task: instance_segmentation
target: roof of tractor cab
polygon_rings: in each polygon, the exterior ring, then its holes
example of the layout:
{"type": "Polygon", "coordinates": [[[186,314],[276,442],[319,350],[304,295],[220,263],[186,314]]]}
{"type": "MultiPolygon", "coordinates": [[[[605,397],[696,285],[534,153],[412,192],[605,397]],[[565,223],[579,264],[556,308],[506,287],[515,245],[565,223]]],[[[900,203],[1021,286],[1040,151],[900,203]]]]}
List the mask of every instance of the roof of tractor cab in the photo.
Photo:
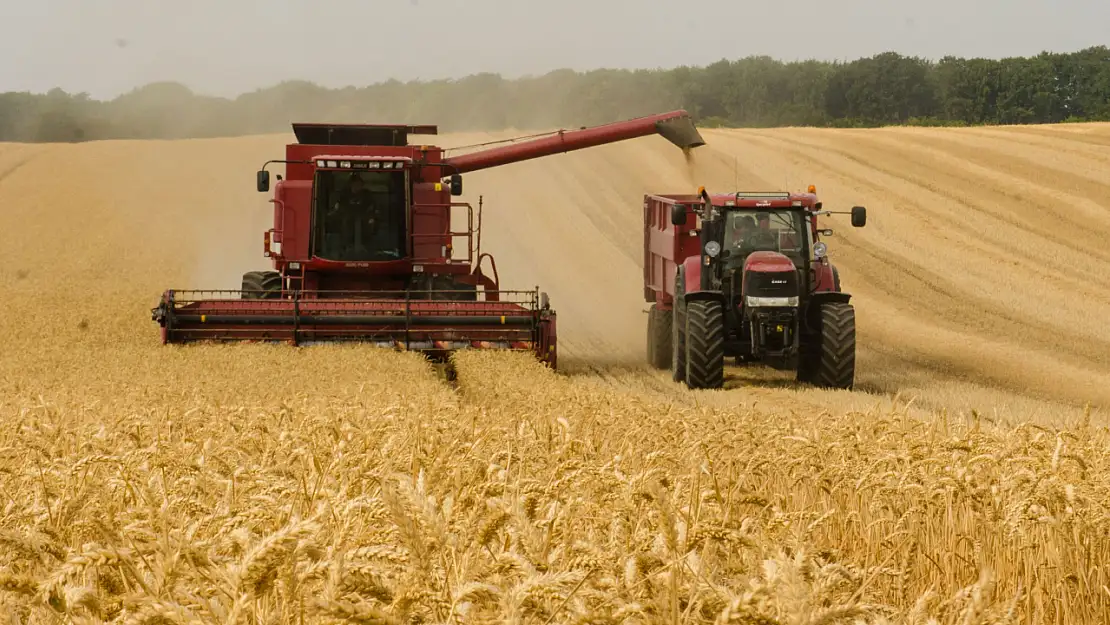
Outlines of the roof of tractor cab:
{"type": "MultiPolygon", "coordinates": [[[[782,191],[761,191],[757,192],[717,193],[708,195],[714,206],[719,207],[761,208],[770,207],[775,208],[792,207],[794,202],[801,202],[803,206],[812,206],[818,202],[816,193],[793,193],[782,191]]],[[[645,196],[666,205],[701,205],[703,201],[700,194],[649,194],[645,196]]]]}
{"type": "Polygon", "coordinates": [[[740,192],[728,194],[710,194],[710,198],[714,206],[729,208],[733,207],[744,208],[788,208],[793,206],[795,202],[801,202],[803,206],[811,206],[817,201],[816,194],[810,193],[793,193],[782,191],[784,192],[740,192]]]}

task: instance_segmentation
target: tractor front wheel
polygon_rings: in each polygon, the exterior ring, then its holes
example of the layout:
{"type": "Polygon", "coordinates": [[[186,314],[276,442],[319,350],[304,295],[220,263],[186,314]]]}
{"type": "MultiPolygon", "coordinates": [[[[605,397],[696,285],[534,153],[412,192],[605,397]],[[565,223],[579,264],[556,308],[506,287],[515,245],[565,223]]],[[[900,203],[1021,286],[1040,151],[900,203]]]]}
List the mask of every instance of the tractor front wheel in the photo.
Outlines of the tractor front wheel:
{"type": "Polygon", "coordinates": [[[686,340],[687,344],[686,367],[687,384],[690,388],[705,389],[714,389],[721,388],[724,382],[725,326],[724,310],[721,302],[714,300],[697,300],[686,304],[686,340]]]}
{"type": "Polygon", "coordinates": [[[281,274],[275,271],[252,271],[244,274],[242,280],[242,299],[279,299],[282,293],[283,279],[281,274]]]}
{"type": "Polygon", "coordinates": [[[846,303],[827,303],[820,306],[818,333],[810,337],[799,359],[798,381],[813,384],[820,387],[852,390],[854,383],[856,340],[854,306],[846,303]]]}
{"type": "Polygon", "coordinates": [[[671,343],[672,339],[673,311],[660,309],[657,304],[653,304],[649,311],[648,321],[647,352],[649,362],[655,369],[667,369],[671,363],[672,351],[671,343]]]}

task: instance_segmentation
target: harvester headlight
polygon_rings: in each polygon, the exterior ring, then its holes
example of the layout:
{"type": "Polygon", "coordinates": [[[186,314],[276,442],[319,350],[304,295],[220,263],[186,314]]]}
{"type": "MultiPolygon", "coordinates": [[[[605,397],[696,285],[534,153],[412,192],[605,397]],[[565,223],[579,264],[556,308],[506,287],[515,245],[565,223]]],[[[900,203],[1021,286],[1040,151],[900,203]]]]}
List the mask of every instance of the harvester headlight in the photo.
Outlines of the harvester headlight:
{"type": "Polygon", "coordinates": [[[316,162],[316,166],[321,168],[326,167],[326,161],[322,160],[317,160],[316,162]]]}
{"type": "Polygon", "coordinates": [[[816,242],[813,247],[813,251],[815,258],[821,258],[825,256],[827,252],[827,245],[823,242],[816,242]]]}
{"type": "Polygon", "coordinates": [[[371,161],[369,164],[369,168],[373,169],[377,169],[381,167],[381,162],[379,161],[371,161]]]}
{"type": "Polygon", "coordinates": [[[387,161],[382,163],[382,167],[388,169],[393,168],[394,164],[392,161],[387,161]]]}
{"type": "Polygon", "coordinates": [[[335,168],[339,165],[337,165],[337,161],[332,160],[328,160],[330,161],[327,161],[327,166],[331,168],[335,168]]]}
{"type": "Polygon", "coordinates": [[[718,242],[714,241],[710,241],[706,244],[704,249],[706,254],[710,257],[715,257],[719,254],[721,250],[721,246],[718,242]]]}
{"type": "Polygon", "coordinates": [[[342,168],[351,168],[351,161],[340,161],[339,166],[342,168]]]}

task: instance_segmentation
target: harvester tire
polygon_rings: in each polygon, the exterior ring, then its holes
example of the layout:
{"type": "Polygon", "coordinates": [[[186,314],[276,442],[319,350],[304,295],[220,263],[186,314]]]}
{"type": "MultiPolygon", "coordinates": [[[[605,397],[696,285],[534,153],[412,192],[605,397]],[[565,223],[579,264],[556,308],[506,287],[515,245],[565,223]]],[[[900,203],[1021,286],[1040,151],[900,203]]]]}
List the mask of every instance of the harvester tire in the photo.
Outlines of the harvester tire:
{"type": "Polygon", "coordinates": [[[821,306],[819,332],[812,347],[810,360],[802,366],[808,365],[809,371],[799,370],[799,380],[812,383],[820,387],[852,390],[854,383],[854,376],[856,349],[856,337],[854,307],[846,303],[827,303],[821,306]]]}
{"type": "Polygon", "coordinates": [[[671,336],[671,354],[670,366],[672,374],[672,381],[685,384],[687,380],[687,372],[686,357],[687,353],[686,334],[686,307],[684,298],[678,295],[685,292],[684,279],[680,272],[676,279],[675,294],[672,311],[671,336]]]}
{"type": "Polygon", "coordinates": [[[725,339],[725,325],[724,310],[721,302],[714,300],[699,300],[688,303],[686,308],[687,374],[687,384],[690,388],[701,389],[716,389],[723,387],[724,377],[725,339]]]}
{"type": "Polygon", "coordinates": [[[244,274],[242,280],[242,299],[275,299],[280,298],[283,282],[281,274],[274,271],[252,271],[244,274]]]}
{"type": "Polygon", "coordinates": [[[670,365],[672,354],[672,336],[673,314],[671,310],[661,310],[657,304],[653,304],[649,310],[648,323],[647,352],[650,364],[657,369],[667,369],[670,365]]]}

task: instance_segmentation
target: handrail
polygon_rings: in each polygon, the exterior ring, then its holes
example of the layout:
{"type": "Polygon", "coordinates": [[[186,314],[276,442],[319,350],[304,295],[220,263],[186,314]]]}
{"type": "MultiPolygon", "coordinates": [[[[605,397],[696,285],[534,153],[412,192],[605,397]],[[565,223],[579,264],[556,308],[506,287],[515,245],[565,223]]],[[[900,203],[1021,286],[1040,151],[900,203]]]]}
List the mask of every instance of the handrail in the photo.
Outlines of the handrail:
{"type": "Polygon", "coordinates": [[[468,264],[473,264],[476,251],[474,242],[475,236],[479,232],[475,227],[473,206],[467,202],[449,202],[445,203],[414,203],[412,207],[414,218],[421,209],[447,209],[447,226],[443,232],[411,234],[414,243],[424,240],[446,238],[450,252],[442,257],[424,257],[416,256],[414,248],[413,262],[428,262],[437,261],[441,258],[450,261],[464,261],[468,264]],[[454,214],[453,208],[467,208],[467,223],[465,232],[452,229],[452,218],[454,214]],[[454,249],[454,240],[457,236],[467,238],[465,259],[461,258],[456,259],[453,255],[454,249]]]}

